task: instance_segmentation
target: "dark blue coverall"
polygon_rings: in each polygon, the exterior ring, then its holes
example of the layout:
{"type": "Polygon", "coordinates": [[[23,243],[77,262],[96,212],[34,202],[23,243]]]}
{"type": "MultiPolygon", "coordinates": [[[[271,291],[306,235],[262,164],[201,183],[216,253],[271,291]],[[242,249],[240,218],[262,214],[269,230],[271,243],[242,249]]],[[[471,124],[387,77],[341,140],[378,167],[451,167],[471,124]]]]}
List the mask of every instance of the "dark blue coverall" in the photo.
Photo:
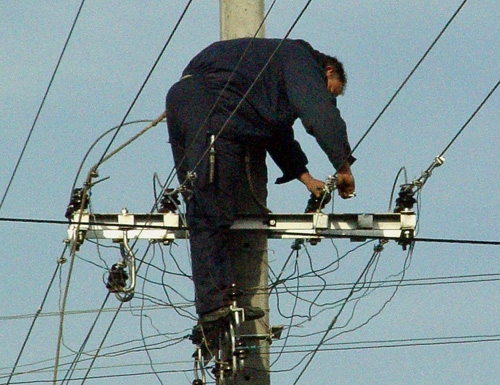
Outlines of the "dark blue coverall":
{"type": "Polygon", "coordinates": [[[314,136],[336,170],[350,153],[345,123],[336,107],[336,97],[327,91],[322,55],[303,40],[285,40],[257,81],[254,82],[282,40],[275,39],[248,39],[217,42],[206,48],[193,58],[183,72],[183,78],[171,87],[167,95],[166,106],[168,130],[179,181],[184,183],[188,170],[198,174],[193,183],[193,195],[187,203],[187,219],[190,230],[190,245],[197,311],[200,315],[226,305],[224,291],[235,280],[230,262],[238,256],[231,244],[231,226],[238,209],[234,201],[241,184],[241,171],[246,153],[267,151],[284,175],[275,182],[284,183],[295,179],[306,171],[307,158],[294,136],[292,125],[298,117],[308,133],[314,136]],[[211,135],[217,135],[214,176],[211,182],[209,175],[210,165],[208,153],[211,135]],[[251,86],[251,91],[242,102],[242,98],[251,86]]]}

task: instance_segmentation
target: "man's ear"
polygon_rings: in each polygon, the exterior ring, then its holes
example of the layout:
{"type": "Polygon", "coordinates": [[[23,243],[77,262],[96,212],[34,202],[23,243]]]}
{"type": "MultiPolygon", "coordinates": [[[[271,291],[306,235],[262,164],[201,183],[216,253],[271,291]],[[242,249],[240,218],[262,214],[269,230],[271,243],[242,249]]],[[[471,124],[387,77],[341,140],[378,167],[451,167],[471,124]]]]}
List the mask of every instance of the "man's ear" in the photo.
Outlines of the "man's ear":
{"type": "Polygon", "coordinates": [[[327,76],[331,76],[335,74],[335,71],[333,67],[334,66],[328,65],[325,68],[325,73],[327,76]]]}

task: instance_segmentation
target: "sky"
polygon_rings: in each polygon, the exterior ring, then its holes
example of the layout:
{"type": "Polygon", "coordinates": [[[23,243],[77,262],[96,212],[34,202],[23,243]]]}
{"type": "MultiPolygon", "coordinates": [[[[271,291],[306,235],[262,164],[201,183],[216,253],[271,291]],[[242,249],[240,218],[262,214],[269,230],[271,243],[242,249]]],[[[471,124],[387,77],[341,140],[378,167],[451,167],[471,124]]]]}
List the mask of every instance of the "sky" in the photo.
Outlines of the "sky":
{"type": "MultiPolygon", "coordinates": [[[[419,195],[417,238],[437,240],[433,242],[416,241],[412,254],[389,241],[362,288],[341,314],[336,328],[299,379],[306,353],[313,349],[339,309],[331,304],[345,297],[373,253],[374,242],[364,244],[338,239],[306,247],[284,269],[288,287],[271,297],[271,323],[293,325],[288,339],[273,343],[271,383],[394,384],[494,384],[498,383],[500,296],[499,246],[456,241],[498,241],[500,136],[498,128],[500,94],[496,90],[472,119],[468,121],[500,79],[500,3],[495,0],[468,0],[386,110],[388,103],[455,13],[463,0],[381,1],[346,1],[313,0],[289,36],[309,41],[317,50],[339,57],[348,73],[348,88],[337,104],[347,124],[352,147],[363,138],[355,152],[356,198],[344,201],[337,198],[324,211],[339,213],[383,213],[389,211],[394,184],[397,192],[405,174],[397,174],[403,166],[409,182],[419,177],[445,149],[445,163],[434,171],[419,195]]],[[[59,331],[58,309],[64,294],[70,263],[58,265],[60,257],[70,258],[64,247],[67,226],[46,221],[63,221],[73,184],[81,188],[84,176],[99,159],[110,140],[109,135],[94,146],[77,179],[78,170],[89,148],[104,132],[118,125],[128,113],[126,121],[152,120],[162,114],[166,92],[179,78],[183,68],[195,54],[219,37],[218,1],[193,1],[139,97],[131,106],[187,3],[183,1],[88,1],[84,4],[35,125],[35,120],[81,1],[20,1],[0,2],[0,75],[0,144],[1,148],[0,193],[4,198],[0,213],[0,241],[3,261],[0,276],[0,383],[6,383],[19,353],[23,352],[10,383],[51,383],[59,331]],[[31,130],[31,134],[8,192],[7,187],[31,130]],[[43,308],[30,333],[33,316],[43,302],[43,308]]],[[[188,255],[185,241],[169,247],[139,243],[136,248],[145,262],[135,299],[125,305],[110,328],[118,301],[111,296],[95,326],[91,326],[106,297],[106,269],[121,257],[115,244],[85,242],[76,256],[68,292],[58,379],[71,375],[72,383],[113,384],[190,384],[193,378],[190,341],[185,338],[194,324],[188,255]],[[104,339],[101,355],[88,371],[92,354],[104,339]],[[76,362],[74,374],[69,370],[71,362],[76,362]]],[[[115,213],[126,207],[130,212],[143,213],[151,210],[159,184],[166,180],[173,166],[165,123],[160,124],[100,167],[99,178],[109,178],[92,188],[92,209],[97,213],[115,213]]],[[[268,208],[277,213],[302,213],[309,195],[298,181],[283,186],[269,185],[268,208]]],[[[266,22],[266,37],[283,38],[307,1],[277,1],[266,22]]],[[[298,121],[294,131],[309,159],[311,174],[323,180],[334,170],[298,121]]],[[[273,271],[280,271],[291,252],[289,239],[269,241],[269,258],[273,271]]],[[[113,149],[148,125],[143,122],[125,126],[112,144],[113,149]]],[[[280,175],[275,165],[268,160],[270,182],[280,175]]]]}

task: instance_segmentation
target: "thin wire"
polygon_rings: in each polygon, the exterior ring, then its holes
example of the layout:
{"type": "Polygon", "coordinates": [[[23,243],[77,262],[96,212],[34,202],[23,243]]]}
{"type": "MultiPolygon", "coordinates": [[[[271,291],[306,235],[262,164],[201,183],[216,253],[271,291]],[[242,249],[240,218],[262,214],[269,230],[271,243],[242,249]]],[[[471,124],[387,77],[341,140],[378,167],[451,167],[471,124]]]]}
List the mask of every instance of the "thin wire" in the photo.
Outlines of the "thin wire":
{"type": "Polygon", "coordinates": [[[464,0],[460,5],[429,47],[405,79],[401,84],[385,106],[372,123],[364,134],[353,148],[351,151],[350,155],[354,153],[354,152],[364,140],[369,133],[395,99],[400,92],[404,87],[430,52],[458,14],[467,2],[469,0],[464,0]]]}
{"type": "Polygon", "coordinates": [[[470,122],[484,105],[490,97],[496,90],[500,84],[500,79],[491,90],[485,98],[476,109],[474,112],[464,124],[461,128],[442,152],[440,156],[443,156],[445,153],[451,146],[462,133],[467,126],[470,122]]]}
{"type": "MultiPolygon", "coordinates": [[[[83,385],[86,380],[87,380],[94,363],[98,356],[103,346],[106,339],[109,334],[114,323],[124,303],[125,302],[120,302],[120,303],[103,337],[100,344],[93,357],[88,368],[87,369],[86,373],[82,380],[82,385],[83,385]]],[[[55,382],[54,385],[56,385],[55,382]]]]}
{"type": "Polygon", "coordinates": [[[370,268],[377,257],[379,253],[375,250],[369,260],[367,264],[361,273],[356,282],[351,289],[349,293],[344,300],[339,310],[324,333],[320,341],[317,345],[317,348],[314,349],[311,354],[305,365],[292,385],[296,385],[311,363],[318,351],[319,347],[323,344],[327,337],[329,333],[335,326],[340,315],[347,304],[349,300],[355,292],[358,284],[363,278],[370,268]]]}
{"type": "Polygon", "coordinates": [[[135,105],[155,69],[171,41],[180,24],[188,10],[193,0],[189,0],[183,11],[181,15],[177,21],[172,31],[149,72],[139,90],[125,114],[119,126],[121,126],[115,132],[108,145],[103,153],[101,158],[97,164],[96,169],[104,160],[112,144],[116,138],[121,129],[121,127],[125,122],[132,109],[135,105]]]}
{"type": "MultiPolygon", "coordinates": [[[[318,350],[323,352],[330,351],[338,351],[361,350],[388,348],[417,347],[425,347],[441,345],[450,345],[474,343],[495,342],[500,342],[500,335],[473,335],[471,336],[461,336],[443,337],[398,339],[389,340],[369,341],[348,342],[340,343],[326,343],[318,350]],[[358,346],[364,344],[366,346],[358,346]]],[[[294,350],[292,349],[310,346],[312,345],[304,344],[303,345],[289,346],[289,350],[285,352],[286,354],[309,353],[309,354],[313,351],[308,349],[294,350]]],[[[279,354],[279,352],[273,352],[269,354],[279,354]]]]}
{"type": "Polygon", "coordinates": [[[72,35],[78,19],[84,4],[86,0],[82,0],[74,20],[71,28],[64,45],[46,90],[32,125],[21,152],[14,169],[1,201],[0,202],[0,211],[2,207],[12,184],[25,152],[44,105],[47,98],[53,82],[57,73],[63,57],[72,35]]]}
{"type": "Polygon", "coordinates": [[[110,296],[110,291],[106,295],[102,305],[97,314],[86,336],[68,369],[65,376],[61,382],[61,385],[63,385],[65,381],[68,385],[75,371],[78,363],[90,338],[99,319],[110,296]]]}
{"type": "Polygon", "coordinates": [[[16,370],[25,348],[33,330],[36,322],[41,314],[49,293],[52,286],[57,275],[57,273],[60,267],[64,257],[63,257],[67,248],[66,244],[61,255],[61,256],[58,260],[56,268],[50,280],[46,291],[44,295],[41,303],[35,314],[19,353],[13,366],[11,372],[7,381],[6,385],[9,385],[12,378],[16,370]]]}

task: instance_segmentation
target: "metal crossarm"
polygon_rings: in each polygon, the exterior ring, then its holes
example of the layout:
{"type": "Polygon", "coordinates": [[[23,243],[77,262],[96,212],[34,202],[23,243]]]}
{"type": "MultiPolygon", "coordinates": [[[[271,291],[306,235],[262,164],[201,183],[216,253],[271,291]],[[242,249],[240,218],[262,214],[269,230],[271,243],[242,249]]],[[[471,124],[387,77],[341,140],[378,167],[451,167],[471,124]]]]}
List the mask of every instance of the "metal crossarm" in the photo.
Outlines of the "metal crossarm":
{"type": "MultiPolygon", "coordinates": [[[[269,238],[280,239],[311,239],[334,238],[349,238],[353,240],[359,240],[372,238],[393,239],[406,243],[410,242],[413,238],[416,225],[416,214],[410,210],[399,213],[363,214],[348,213],[344,214],[327,214],[321,213],[299,214],[282,214],[242,215],[237,217],[231,229],[249,231],[265,232],[269,238]]],[[[120,242],[124,240],[124,233],[129,240],[140,239],[167,243],[175,240],[188,238],[188,229],[183,225],[179,214],[173,213],[132,214],[124,209],[121,214],[94,214],[75,212],[68,229],[68,242],[80,244],[86,239],[108,239],[120,242]]]]}

